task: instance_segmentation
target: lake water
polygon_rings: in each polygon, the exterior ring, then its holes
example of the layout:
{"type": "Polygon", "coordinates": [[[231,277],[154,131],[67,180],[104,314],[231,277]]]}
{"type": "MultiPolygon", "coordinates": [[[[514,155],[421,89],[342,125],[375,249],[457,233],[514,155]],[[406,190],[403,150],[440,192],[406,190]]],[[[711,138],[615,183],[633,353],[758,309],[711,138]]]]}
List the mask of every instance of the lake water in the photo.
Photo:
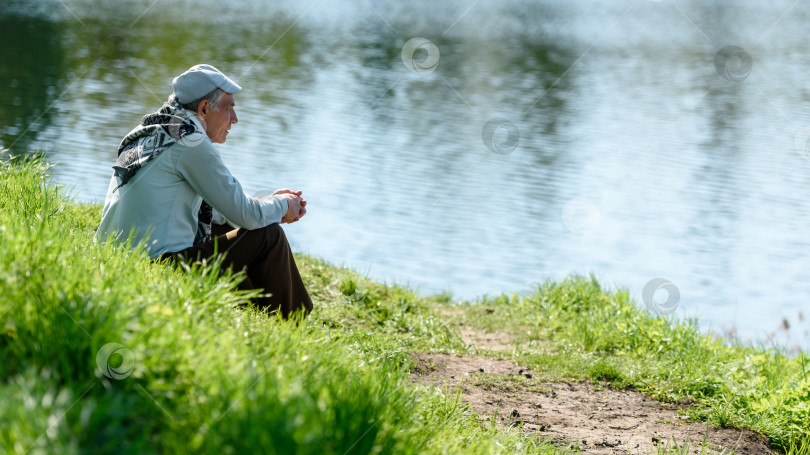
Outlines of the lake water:
{"type": "Polygon", "coordinates": [[[810,17],[808,5],[794,0],[676,1],[576,1],[474,0],[470,1],[316,0],[251,2],[177,1],[4,0],[0,6],[0,145],[15,152],[45,150],[57,177],[79,201],[103,201],[119,139],[169,96],[171,79],[194,63],[207,62],[221,68],[244,87],[237,97],[239,121],[220,150],[231,170],[250,192],[281,187],[303,188],[311,210],[301,222],[286,228],[294,249],[347,265],[377,280],[412,285],[425,294],[449,291],[458,299],[530,291],[537,283],[575,273],[596,275],[606,286],[629,289],[633,296],[681,317],[698,316],[704,328],[793,347],[809,348],[810,229],[810,85],[806,79],[810,56],[805,36],[810,17]]]}

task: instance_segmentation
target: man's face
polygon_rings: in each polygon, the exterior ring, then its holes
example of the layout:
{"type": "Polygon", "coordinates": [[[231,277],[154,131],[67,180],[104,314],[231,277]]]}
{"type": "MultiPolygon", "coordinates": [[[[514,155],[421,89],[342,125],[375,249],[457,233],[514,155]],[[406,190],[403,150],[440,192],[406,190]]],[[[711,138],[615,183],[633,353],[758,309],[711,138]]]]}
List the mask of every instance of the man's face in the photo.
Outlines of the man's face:
{"type": "Polygon", "coordinates": [[[233,94],[224,93],[217,104],[217,110],[209,110],[205,118],[206,125],[205,129],[208,136],[213,143],[224,143],[231,125],[238,122],[237,116],[235,112],[235,102],[233,94]]]}

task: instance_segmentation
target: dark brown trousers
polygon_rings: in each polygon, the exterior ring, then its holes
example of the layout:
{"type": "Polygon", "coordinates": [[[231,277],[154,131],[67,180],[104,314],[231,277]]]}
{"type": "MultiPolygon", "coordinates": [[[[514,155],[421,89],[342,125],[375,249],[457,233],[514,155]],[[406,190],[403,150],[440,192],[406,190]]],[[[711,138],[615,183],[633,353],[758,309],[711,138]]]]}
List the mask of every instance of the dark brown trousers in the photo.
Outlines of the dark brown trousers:
{"type": "Polygon", "coordinates": [[[273,224],[260,229],[252,230],[241,229],[227,230],[231,227],[214,225],[212,231],[216,237],[210,241],[198,244],[181,251],[165,254],[161,257],[175,260],[191,261],[210,258],[216,255],[225,255],[221,267],[232,268],[236,271],[246,270],[246,278],[238,285],[241,290],[263,289],[263,295],[252,300],[257,307],[272,313],[279,311],[285,319],[297,312],[302,311],[304,316],[312,310],[312,302],[299,273],[285,233],[279,224],[273,224]]]}

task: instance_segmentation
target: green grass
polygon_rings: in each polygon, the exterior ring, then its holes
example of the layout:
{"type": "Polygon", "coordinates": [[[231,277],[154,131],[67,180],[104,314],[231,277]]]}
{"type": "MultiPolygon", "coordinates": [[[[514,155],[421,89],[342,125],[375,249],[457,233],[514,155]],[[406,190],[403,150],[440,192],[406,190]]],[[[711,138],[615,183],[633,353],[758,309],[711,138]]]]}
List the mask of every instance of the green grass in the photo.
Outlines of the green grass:
{"type": "MultiPolygon", "coordinates": [[[[754,428],[789,453],[810,453],[808,356],[793,357],[756,347],[730,346],[699,334],[694,325],[650,317],[622,292],[605,292],[595,280],[577,276],[558,283],[546,283],[530,296],[504,296],[471,303],[453,303],[449,296],[421,297],[404,287],[376,283],[345,269],[303,255],[296,258],[316,306],[309,318],[296,324],[239,308],[251,295],[235,289],[240,275],[221,275],[215,264],[201,264],[184,271],[150,261],[143,252],[123,246],[93,244],[92,235],[100,217],[100,205],[73,204],[47,180],[42,161],[0,162],[0,376],[0,453],[321,453],[572,453],[535,437],[531,439],[493,424],[483,425],[467,412],[457,392],[413,385],[407,379],[412,352],[478,353],[462,341],[456,328],[459,319],[469,326],[512,333],[520,349],[491,355],[514,358],[535,373],[534,380],[593,380],[619,387],[634,387],[662,400],[692,402],[691,416],[717,425],[754,428]],[[107,358],[96,358],[113,342],[122,347],[107,358]],[[447,317],[447,310],[461,308],[459,316],[447,317]]],[[[497,387],[526,387],[526,381],[482,376],[475,380],[497,387]]],[[[676,445],[659,453],[682,453],[676,445]]]]}

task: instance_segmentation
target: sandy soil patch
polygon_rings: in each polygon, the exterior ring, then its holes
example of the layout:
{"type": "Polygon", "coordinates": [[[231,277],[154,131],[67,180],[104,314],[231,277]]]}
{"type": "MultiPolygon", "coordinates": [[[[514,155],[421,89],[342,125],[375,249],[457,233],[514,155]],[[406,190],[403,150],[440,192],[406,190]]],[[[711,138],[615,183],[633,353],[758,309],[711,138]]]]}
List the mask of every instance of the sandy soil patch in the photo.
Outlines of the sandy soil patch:
{"type": "MultiPolygon", "coordinates": [[[[423,384],[454,389],[461,388],[463,398],[485,426],[494,418],[501,424],[519,431],[520,427],[526,435],[538,433],[561,445],[577,445],[585,454],[654,454],[656,445],[675,441],[680,445],[690,440],[691,453],[699,453],[702,442],[705,437],[716,453],[729,453],[731,448],[736,448],[736,454],[747,455],[778,453],[769,448],[766,438],[748,430],[724,429],[711,428],[701,423],[686,421],[678,415],[678,406],[657,402],[636,391],[609,389],[590,383],[544,382],[534,379],[532,371],[508,361],[479,357],[463,357],[441,354],[416,355],[417,367],[411,377],[413,381],[423,384]]],[[[507,345],[501,339],[493,339],[492,344],[507,345]]]]}

